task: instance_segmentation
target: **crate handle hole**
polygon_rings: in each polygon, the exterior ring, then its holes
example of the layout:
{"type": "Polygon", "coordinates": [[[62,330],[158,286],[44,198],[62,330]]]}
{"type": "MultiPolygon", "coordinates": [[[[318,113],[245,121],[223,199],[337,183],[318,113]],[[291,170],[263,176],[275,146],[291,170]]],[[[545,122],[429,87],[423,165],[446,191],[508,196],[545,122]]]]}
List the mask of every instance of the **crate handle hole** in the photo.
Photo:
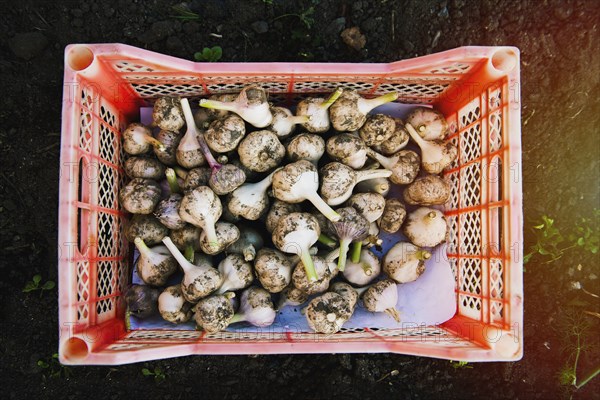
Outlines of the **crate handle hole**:
{"type": "Polygon", "coordinates": [[[67,62],[71,69],[75,71],[81,71],[85,69],[91,65],[94,59],[94,54],[88,47],[84,46],[74,46],[67,55],[67,62]]]}
{"type": "Polygon", "coordinates": [[[497,51],[492,55],[491,62],[492,66],[497,70],[504,73],[509,73],[517,66],[518,56],[514,50],[508,48],[506,49],[501,49],[497,51]]]}
{"type": "Polygon", "coordinates": [[[88,355],[89,351],[87,343],[83,340],[77,337],[72,337],[63,344],[63,354],[66,359],[74,361],[81,360],[85,359],[88,355]]]}

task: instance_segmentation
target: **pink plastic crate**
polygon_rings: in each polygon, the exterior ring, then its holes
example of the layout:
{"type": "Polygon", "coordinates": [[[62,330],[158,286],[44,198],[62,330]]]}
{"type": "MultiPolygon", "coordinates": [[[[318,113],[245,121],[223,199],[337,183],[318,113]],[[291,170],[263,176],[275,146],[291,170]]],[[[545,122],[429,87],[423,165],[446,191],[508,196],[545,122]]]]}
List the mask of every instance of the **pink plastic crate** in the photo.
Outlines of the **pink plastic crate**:
{"type": "Polygon", "coordinates": [[[253,63],[195,63],[120,44],[79,44],[66,47],[63,104],[59,214],[59,356],[63,364],[121,364],[195,354],[344,353],[356,352],[388,352],[471,361],[512,361],[520,359],[523,351],[522,214],[519,51],[512,47],[464,47],[423,57],[386,64],[253,63]],[[139,109],[163,94],[196,98],[220,92],[236,92],[250,82],[260,84],[269,91],[270,101],[292,104],[305,94],[328,93],[338,87],[355,89],[367,96],[396,91],[402,103],[432,104],[444,113],[452,128],[448,139],[459,147],[459,159],[444,172],[452,184],[452,198],[444,210],[451,229],[447,253],[456,281],[457,314],[439,326],[408,326],[401,329],[379,329],[375,327],[347,330],[331,335],[279,330],[251,330],[210,334],[193,330],[125,330],[123,291],[131,280],[130,247],[122,234],[126,216],[119,206],[118,191],[125,179],[120,134],[129,122],[139,120],[139,109]]]}

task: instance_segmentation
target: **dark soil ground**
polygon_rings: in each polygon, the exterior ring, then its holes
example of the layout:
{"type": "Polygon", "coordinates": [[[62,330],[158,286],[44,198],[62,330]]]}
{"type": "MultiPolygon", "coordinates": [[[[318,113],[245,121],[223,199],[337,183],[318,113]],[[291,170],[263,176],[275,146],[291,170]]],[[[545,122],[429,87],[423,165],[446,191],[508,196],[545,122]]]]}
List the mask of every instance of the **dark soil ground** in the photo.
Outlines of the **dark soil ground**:
{"type": "MultiPolygon", "coordinates": [[[[599,208],[600,156],[600,58],[599,39],[600,4],[596,1],[420,0],[384,1],[240,1],[226,0],[190,1],[189,6],[201,19],[188,21],[172,18],[174,1],[39,2],[24,0],[9,5],[4,0],[0,20],[0,65],[3,91],[0,108],[0,278],[1,317],[0,364],[4,395],[11,398],[124,398],[155,397],[176,399],[194,396],[223,399],[284,397],[318,399],[342,395],[346,398],[490,398],[546,399],[573,396],[580,399],[599,398],[600,377],[573,394],[559,385],[558,374],[571,353],[561,350],[569,343],[567,326],[577,311],[598,311],[598,299],[572,287],[577,282],[590,292],[598,294],[599,258],[579,247],[571,248],[558,260],[546,264],[547,256],[535,255],[525,267],[525,356],[521,362],[476,364],[456,369],[447,361],[397,355],[334,355],[191,357],[111,368],[105,367],[61,368],[51,357],[58,349],[56,288],[42,294],[21,292],[35,273],[47,280],[57,281],[57,212],[61,102],[64,47],[70,43],[120,42],[188,59],[205,46],[222,46],[222,61],[303,61],[390,62],[466,45],[513,45],[521,48],[522,66],[523,176],[526,250],[537,241],[532,228],[543,214],[552,217],[565,237],[578,218],[593,218],[595,208],[599,208]],[[344,27],[358,26],[367,38],[365,49],[358,52],[344,45],[338,34],[344,27]],[[141,373],[143,367],[162,369],[167,381],[159,383],[141,373]],[[276,18],[290,13],[312,18],[308,26],[297,16],[276,18]]],[[[578,371],[580,377],[599,365],[598,348],[585,355],[578,371]]],[[[588,343],[598,336],[598,318],[586,314],[582,319],[592,326],[587,334],[588,343]]],[[[591,224],[598,237],[598,217],[591,224]]],[[[567,238],[559,247],[568,247],[572,242],[567,238]]]]}

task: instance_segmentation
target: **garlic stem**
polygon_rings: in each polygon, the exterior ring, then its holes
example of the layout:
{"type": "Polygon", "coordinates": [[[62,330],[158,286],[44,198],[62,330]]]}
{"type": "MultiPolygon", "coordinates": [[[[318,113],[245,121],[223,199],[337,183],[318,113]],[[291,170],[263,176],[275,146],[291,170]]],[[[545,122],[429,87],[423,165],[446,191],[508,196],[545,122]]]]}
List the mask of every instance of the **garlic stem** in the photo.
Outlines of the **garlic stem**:
{"type": "Polygon", "coordinates": [[[192,245],[188,245],[185,249],[184,256],[190,263],[193,263],[194,259],[194,249],[192,245]]]}
{"type": "Polygon", "coordinates": [[[415,253],[416,258],[420,260],[427,260],[431,258],[431,253],[425,250],[420,250],[415,253]]]}
{"type": "Polygon", "coordinates": [[[307,115],[303,115],[299,116],[294,116],[288,117],[288,121],[292,124],[301,124],[309,122],[311,120],[311,116],[307,115]]]}
{"type": "Polygon", "coordinates": [[[337,88],[336,91],[331,94],[329,98],[319,105],[322,108],[326,110],[338,99],[343,92],[343,88],[337,88]]]}
{"type": "Polygon", "coordinates": [[[136,237],[134,241],[134,243],[136,247],[140,253],[141,254],[147,257],[151,257],[153,254],[152,250],[145,244],[144,240],[140,237],[136,237]]]}
{"type": "Polygon", "coordinates": [[[360,259],[362,247],[362,241],[354,241],[351,256],[351,262],[356,263],[360,262],[360,259]]]}
{"type": "Polygon", "coordinates": [[[180,188],[177,180],[177,176],[175,170],[171,168],[167,168],[165,172],[166,177],[171,193],[181,193],[181,189],[180,188]]]}
{"type": "Polygon", "coordinates": [[[143,134],[145,140],[158,150],[160,151],[164,151],[167,149],[166,148],[160,141],[153,137],[149,135],[143,134]]]}
{"type": "Polygon", "coordinates": [[[346,263],[347,255],[351,241],[351,239],[344,239],[344,238],[340,240],[339,256],[338,261],[338,267],[339,271],[344,271],[346,263]]]}
{"type": "Polygon", "coordinates": [[[216,221],[210,216],[207,215],[205,218],[205,224],[203,228],[207,238],[209,248],[218,247],[219,243],[218,238],[216,232],[215,225],[216,221]]]}
{"type": "Polygon", "coordinates": [[[319,242],[328,247],[333,248],[337,243],[335,240],[326,235],[322,233],[321,233],[318,239],[319,242]]]}
{"type": "Polygon", "coordinates": [[[169,250],[184,271],[185,272],[190,272],[194,266],[179,250],[172,241],[170,237],[167,236],[162,239],[162,241],[169,250]]]}
{"type": "Polygon", "coordinates": [[[373,272],[372,269],[372,268],[369,264],[365,263],[361,263],[361,265],[360,265],[364,272],[366,276],[371,276],[373,272]]]}
{"type": "Polygon", "coordinates": [[[324,258],[326,262],[330,263],[335,261],[339,256],[340,252],[340,248],[338,247],[326,254],[324,258]]]}
{"type": "Polygon", "coordinates": [[[232,102],[224,102],[216,100],[201,99],[199,103],[200,107],[211,109],[224,110],[238,113],[237,112],[239,108],[237,104],[232,102]]]}
{"type": "Polygon", "coordinates": [[[241,313],[235,313],[231,319],[230,318],[229,324],[246,321],[246,317],[245,314],[241,313]]]}
{"type": "Polygon", "coordinates": [[[308,278],[310,282],[318,281],[318,276],[312,258],[308,249],[303,249],[300,254],[300,258],[302,262],[306,272],[308,278]]]}
{"type": "Polygon", "coordinates": [[[406,122],[405,127],[406,129],[410,135],[412,139],[416,142],[423,152],[425,152],[425,148],[431,147],[427,141],[420,136],[412,125],[406,122]]]}
{"type": "Polygon", "coordinates": [[[173,169],[178,177],[185,180],[188,174],[188,171],[181,167],[177,166],[176,165],[173,169]]]}
{"type": "Polygon", "coordinates": [[[400,316],[398,311],[394,308],[389,308],[385,310],[384,311],[384,312],[392,317],[395,321],[399,323],[400,321],[400,316]]]}
{"type": "Polygon", "coordinates": [[[356,183],[367,180],[379,178],[386,178],[392,175],[392,171],[385,169],[379,169],[375,170],[368,170],[356,171],[356,183]]]}
{"type": "Polygon", "coordinates": [[[306,199],[310,201],[326,218],[333,222],[338,222],[342,217],[336,212],[318,195],[316,191],[314,192],[310,191],[305,194],[306,199]]]}
{"type": "Polygon", "coordinates": [[[373,109],[379,106],[389,102],[395,101],[398,97],[398,92],[391,92],[372,99],[359,98],[357,104],[360,111],[364,114],[366,114],[373,109]]]}
{"type": "Polygon", "coordinates": [[[180,102],[184,113],[188,130],[192,130],[196,133],[195,136],[200,147],[202,153],[206,159],[213,172],[220,169],[223,166],[217,162],[212,153],[206,142],[202,133],[200,132],[195,124],[195,122],[189,103],[187,99],[183,98],[180,102]]]}

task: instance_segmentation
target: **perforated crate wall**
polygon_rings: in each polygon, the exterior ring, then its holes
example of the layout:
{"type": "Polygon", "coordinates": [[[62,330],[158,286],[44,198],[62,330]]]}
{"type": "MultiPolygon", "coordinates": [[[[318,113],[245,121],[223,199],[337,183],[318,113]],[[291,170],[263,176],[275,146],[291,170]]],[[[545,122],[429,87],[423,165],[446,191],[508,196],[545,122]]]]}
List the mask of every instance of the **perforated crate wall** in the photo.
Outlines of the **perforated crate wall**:
{"type": "Polygon", "coordinates": [[[75,364],[117,364],[192,354],[231,354],[331,352],[390,352],[475,361],[514,360],[522,356],[522,233],[520,166],[520,113],[518,51],[513,48],[466,47],[424,57],[387,64],[261,64],[193,63],[119,44],[73,45],[66,48],[61,159],[59,242],[60,316],[60,362],[75,364]],[[444,211],[449,225],[448,259],[456,279],[457,315],[440,326],[406,326],[401,329],[366,327],[329,336],[303,332],[295,332],[278,327],[206,335],[198,331],[126,330],[122,295],[131,277],[127,245],[123,233],[126,217],[119,205],[118,190],[125,180],[120,134],[127,123],[139,119],[139,108],[164,95],[194,97],[238,91],[248,83],[257,83],[268,90],[271,101],[291,104],[311,94],[328,93],[338,87],[355,89],[367,97],[397,91],[403,103],[435,104],[449,120],[451,132],[447,139],[459,148],[459,158],[443,172],[453,191],[444,211]]]}

